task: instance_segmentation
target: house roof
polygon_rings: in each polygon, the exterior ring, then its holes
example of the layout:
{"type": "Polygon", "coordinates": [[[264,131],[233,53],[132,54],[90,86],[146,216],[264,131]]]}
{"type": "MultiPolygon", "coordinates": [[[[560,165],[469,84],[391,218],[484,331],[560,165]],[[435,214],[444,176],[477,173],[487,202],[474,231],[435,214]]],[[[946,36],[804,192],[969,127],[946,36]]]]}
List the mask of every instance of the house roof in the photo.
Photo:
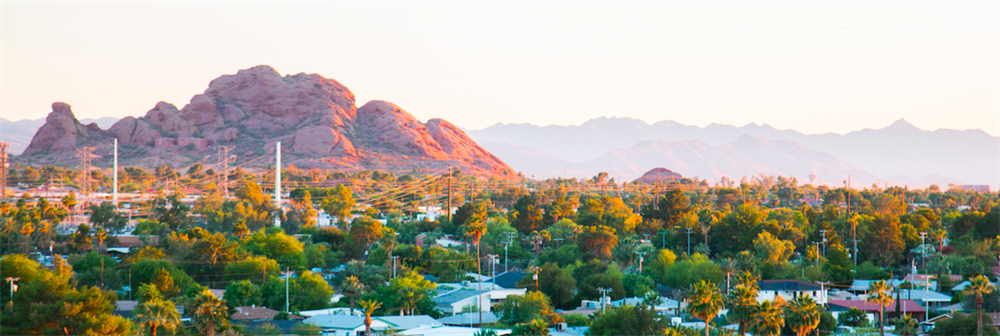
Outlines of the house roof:
{"type": "MultiPolygon", "coordinates": [[[[871,284],[872,283],[880,280],[863,280],[855,279],[852,284],[848,290],[855,291],[867,291],[871,284]]],[[[893,279],[889,280],[885,280],[892,286],[896,286],[897,287],[901,285],[904,281],[900,280],[893,279]]]]}
{"type": "MultiPolygon", "coordinates": [[[[479,322],[479,313],[463,313],[439,319],[438,321],[446,325],[451,325],[458,326],[474,324],[483,324],[479,322]]],[[[482,312],[482,323],[495,323],[500,319],[492,312],[482,312]]]]}
{"type": "MultiPolygon", "coordinates": [[[[420,327],[407,330],[398,333],[402,335],[423,336],[472,336],[483,331],[479,328],[459,327],[451,326],[441,326],[433,327],[427,326],[429,327],[420,327]]],[[[511,329],[493,329],[496,333],[499,336],[507,335],[511,333],[511,329]]]]}
{"type": "MultiPolygon", "coordinates": [[[[231,314],[230,319],[235,320],[272,320],[279,312],[279,311],[260,306],[244,306],[240,307],[236,307],[237,313],[231,314]]],[[[297,319],[303,319],[303,317],[293,314],[289,314],[290,319],[294,320],[297,319]]]]}
{"type": "MultiPolygon", "coordinates": [[[[351,309],[346,307],[340,307],[336,308],[331,308],[315,310],[303,311],[298,312],[301,316],[310,317],[318,315],[351,315],[351,309]]],[[[353,315],[358,316],[364,316],[364,313],[359,309],[354,309],[353,315]]]]}
{"type": "MultiPolygon", "coordinates": [[[[318,326],[325,329],[341,329],[352,330],[362,326],[364,326],[364,316],[337,315],[318,315],[307,318],[302,322],[318,326]]],[[[377,317],[372,317],[373,321],[378,320],[382,321],[384,323],[391,325],[391,324],[377,317]]]]}
{"type": "Polygon", "coordinates": [[[925,302],[925,298],[927,302],[951,302],[952,298],[951,296],[947,295],[934,291],[917,290],[901,289],[899,294],[900,298],[909,299],[919,302],[925,302]]]}
{"type": "MultiPolygon", "coordinates": [[[[936,281],[933,274],[927,275],[929,274],[907,274],[903,279],[903,281],[908,282],[926,283],[928,277],[930,277],[932,282],[936,281]]],[[[952,281],[962,281],[962,276],[960,275],[945,275],[952,281]]]]}
{"type": "MultiPolygon", "coordinates": [[[[639,297],[632,297],[619,300],[611,301],[610,304],[612,306],[619,307],[624,305],[631,306],[637,306],[642,304],[645,302],[645,298],[639,297]]],[[[664,302],[654,308],[658,309],[662,309],[677,308],[680,303],[676,300],[665,298],[661,298],[664,302]]]]}
{"type": "MultiPolygon", "coordinates": [[[[970,281],[963,281],[957,285],[952,288],[952,291],[955,292],[959,291],[963,291],[971,284],[970,281]]],[[[996,285],[996,283],[990,282],[992,284],[996,285]]]]}
{"type": "MultiPolygon", "coordinates": [[[[829,300],[828,303],[831,311],[845,311],[854,308],[869,312],[879,312],[880,309],[878,304],[874,302],[870,302],[859,300],[829,300]]],[[[923,313],[927,310],[914,300],[898,300],[902,309],[909,313],[923,313]]],[[[884,308],[887,313],[895,312],[896,306],[895,301],[884,308]]]]}
{"type": "Polygon", "coordinates": [[[759,282],[760,290],[765,291],[817,291],[821,290],[821,286],[798,280],[763,280],[759,282]]]}
{"type": "Polygon", "coordinates": [[[958,304],[947,305],[949,306],[944,306],[933,309],[933,311],[944,312],[960,311],[964,311],[964,307],[962,303],[956,303],[958,304]]]}
{"type": "Polygon", "coordinates": [[[496,276],[494,280],[497,285],[504,288],[517,288],[517,282],[527,274],[525,273],[514,271],[508,271],[500,274],[496,276]]]}
{"type": "Polygon", "coordinates": [[[434,298],[433,301],[439,305],[449,305],[465,299],[471,297],[478,295],[478,291],[469,289],[459,289],[446,293],[442,294],[434,298]]]}
{"type": "Polygon", "coordinates": [[[412,315],[410,316],[389,316],[377,317],[380,319],[395,326],[395,329],[401,330],[405,330],[423,326],[438,326],[443,325],[441,322],[427,315],[412,315]]]}

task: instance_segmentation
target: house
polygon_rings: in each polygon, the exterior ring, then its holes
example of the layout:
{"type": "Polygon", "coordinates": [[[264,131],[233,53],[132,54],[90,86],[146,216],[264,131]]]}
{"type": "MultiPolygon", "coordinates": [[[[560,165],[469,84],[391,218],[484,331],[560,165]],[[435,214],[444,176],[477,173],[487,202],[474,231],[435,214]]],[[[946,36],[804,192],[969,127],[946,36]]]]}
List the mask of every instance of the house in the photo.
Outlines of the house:
{"type": "MultiPolygon", "coordinates": [[[[868,289],[872,283],[879,280],[859,280],[857,279],[852,282],[852,284],[847,290],[855,294],[867,294],[868,289]]],[[[885,280],[890,286],[894,287],[898,287],[905,282],[902,280],[890,279],[892,280],[885,280]]]]}
{"type": "Polygon", "coordinates": [[[926,308],[941,307],[950,303],[953,297],[935,291],[916,289],[902,289],[898,291],[900,299],[911,300],[923,303],[926,308]]]}
{"type": "Polygon", "coordinates": [[[524,277],[528,273],[524,273],[517,271],[507,271],[509,272],[504,272],[494,277],[493,281],[499,286],[503,288],[517,288],[517,282],[524,277]]]}
{"type": "MultiPolygon", "coordinates": [[[[880,307],[877,303],[860,300],[829,300],[827,304],[828,309],[834,317],[839,317],[839,313],[847,311],[851,308],[855,308],[871,314],[873,320],[877,317],[880,311],[880,307]]],[[[926,309],[914,300],[899,300],[900,311],[896,312],[896,303],[895,301],[884,308],[884,317],[887,321],[892,318],[897,317],[903,314],[910,314],[917,320],[923,319],[926,313],[926,309]]]]}
{"type": "Polygon", "coordinates": [[[766,300],[773,300],[779,296],[788,301],[790,301],[801,296],[812,297],[817,304],[825,304],[827,301],[827,290],[821,286],[798,280],[764,280],[759,282],[758,302],[763,302],[766,300]]]}
{"type": "Polygon", "coordinates": [[[341,308],[331,308],[315,310],[301,311],[300,310],[299,315],[306,317],[310,317],[320,315],[345,315],[364,316],[364,313],[359,309],[354,309],[353,315],[350,308],[339,307],[341,308]]]}
{"type": "MultiPolygon", "coordinates": [[[[479,306],[479,310],[485,312],[490,312],[493,305],[501,304],[510,295],[525,295],[527,289],[504,289],[498,288],[487,290],[485,288],[481,295],[478,290],[465,287],[460,288],[442,293],[433,299],[438,310],[447,315],[452,315],[461,313],[468,308],[479,306]]],[[[484,283],[484,288],[489,284],[484,283]]]]}
{"type": "MultiPolygon", "coordinates": [[[[971,284],[970,281],[963,281],[957,285],[952,288],[952,292],[958,292],[963,291],[971,284]]],[[[996,285],[996,284],[991,282],[991,284],[996,285]]]]}
{"type": "Polygon", "coordinates": [[[943,314],[929,319],[925,321],[919,322],[919,329],[920,333],[928,333],[935,327],[935,323],[941,321],[948,320],[952,318],[952,314],[943,314]]]}
{"type": "MultiPolygon", "coordinates": [[[[254,305],[248,306],[236,307],[237,312],[231,315],[230,319],[234,321],[239,321],[243,322],[273,320],[275,316],[279,313],[279,311],[260,306],[260,307],[254,305]]],[[[289,320],[301,320],[303,317],[293,314],[289,314],[289,320]]]]}
{"type": "MultiPolygon", "coordinates": [[[[473,336],[481,333],[484,329],[467,327],[445,326],[439,326],[435,327],[431,326],[420,327],[407,330],[397,333],[401,335],[412,336],[473,336]]],[[[509,335],[513,331],[510,329],[491,329],[498,336],[509,335]]]]}
{"type": "Polygon", "coordinates": [[[463,326],[478,327],[484,324],[495,323],[500,319],[492,312],[482,312],[482,323],[480,323],[480,313],[476,312],[472,313],[463,313],[450,316],[439,319],[438,321],[445,325],[454,326],[463,326]]]}
{"type": "MultiPolygon", "coordinates": [[[[681,303],[679,301],[667,298],[661,298],[664,302],[653,307],[658,312],[662,314],[673,315],[678,315],[680,312],[680,307],[681,303]]],[[[637,306],[645,304],[645,298],[639,297],[631,297],[615,301],[611,301],[609,305],[613,307],[630,306],[637,306]]]]}
{"type": "MultiPolygon", "coordinates": [[[[951,314],[963,314],[961,313],[955,312],[940,315],[923,322],[920,322],[920,328],[921,332],[928,332],[933,329],[936,322],[938,322],[951,319],[954,315],[951,314]]],[[[984,330],[991,327],[1000,332],[1000,313],[993,313],[983,312],[984,320],[984,330]],[[988,324],[990,320],[993,324],[988,324]]]]}
{"type": "MultiPolygon", "coordinates": [[[[364,316],[336,315],[315,315],[302,322],[317,326],[321,328],[323,336],[359,336],[364,335],[365,329],[364,320],[364,316]]],[[[372,317],[371,329],[377,331],[397,331],[406,330],[423,327],[443,326],[443,324],[427,315],[415,315],[413,316],[390,316],[372,317]]]]}
{"type": "MultiPolygon", "coordinates": [[[[938,290],[937,283],[935,275],[923,274],[909,274],[904,277],[902,281],[907,282],[912,284],[914,288],[919,288],[921,289],[927,286],[928,280],[929,280],[931,290],[938,290]]],[[[946,275],[952,283],[962,282],[962,275],[946,275]]]]}

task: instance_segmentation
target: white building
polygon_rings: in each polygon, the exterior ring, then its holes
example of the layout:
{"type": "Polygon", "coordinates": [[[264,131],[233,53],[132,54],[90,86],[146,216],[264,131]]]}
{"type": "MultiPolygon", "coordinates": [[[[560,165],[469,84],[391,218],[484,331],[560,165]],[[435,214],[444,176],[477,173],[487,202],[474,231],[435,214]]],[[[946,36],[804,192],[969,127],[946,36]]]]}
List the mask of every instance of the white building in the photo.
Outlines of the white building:
{"type": "Polygon", "coordinates": [[[773,301],[776,297],[781,296],[785,301],[790,301],[801,296],[810,297],[818,304],[826,304],[828,296],[827,289],[817,285],[798,280],[764,280],[759,283],[760,288],[757,298],[758,302],[773,301]]]}
{"type": "Polygon", "coordinates": [[[452,290],[438,295],[434,300],[437,305],[436,308],[446,315],[452,315],[461,313],[467,307],[471,308],[478,305],[479,311],[488,312],[492,312],[492,306],[500,304],[506,300],[507,296],[514,295],[526,295],[526,289],[500,289],[484,290],[480,296],[478,289],[467,288],[463,288],[452,290]]]}

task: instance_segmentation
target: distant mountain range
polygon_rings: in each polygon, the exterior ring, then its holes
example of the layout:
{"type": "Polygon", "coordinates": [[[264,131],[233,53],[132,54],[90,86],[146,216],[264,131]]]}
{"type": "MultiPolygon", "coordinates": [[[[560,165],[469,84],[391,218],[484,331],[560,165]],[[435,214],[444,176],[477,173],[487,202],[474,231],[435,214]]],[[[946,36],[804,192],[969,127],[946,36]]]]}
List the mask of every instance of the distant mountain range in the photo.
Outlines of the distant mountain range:
{"type": "Polygon", "coordinates": [[[707,127],[688,126],[672,121],[663,121],[652,124],[629,118],[597,118],[577,126],[537,126],[529,124],[498,124],[479,131],[466,131],[477,142],[519,171],[539,177],[572,176],[592,176],[599,172],[621,173],[623,178],[635,179],[646,170],[661,166],[683,174],[711,180],[725,176],[738,181],[744,176],[754,176],[760,174],[794,176],[805,182],[812,170],[818,172],[818,184],[839,185],[850,174],[855,186],[868,186],[875,182],[922,187],[932,184],[988,184],[996,187],[1000,181],[1000,139],[979,130],[921,130],[902,119],[879,130],[867,129],[842,135],[832,133],[812,135],[790,130],[778,130],[768,125],[749,124],[741,127],[713,123],[707,127]]]}

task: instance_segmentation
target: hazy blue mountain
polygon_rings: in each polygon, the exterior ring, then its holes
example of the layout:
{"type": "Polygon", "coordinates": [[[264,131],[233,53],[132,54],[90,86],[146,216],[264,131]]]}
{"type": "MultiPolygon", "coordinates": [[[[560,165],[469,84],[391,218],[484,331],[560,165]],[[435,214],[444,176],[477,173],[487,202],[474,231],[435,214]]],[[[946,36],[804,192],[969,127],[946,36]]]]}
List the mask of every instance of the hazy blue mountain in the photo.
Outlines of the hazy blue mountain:
{"type": "Polygon", "coordinates": [[[96,123],[102,129],[108,130],[113,124],[120,120],[120,118],[108,117],[103,117],[98,119],[88,118],[80,119],[80,124],[87,125],[91,123],[96,123]]]}
{"type": "MultiPolygon", "coordinates": [[[[597,118],[580,125],[568,126],[536,126],[528,124],[499,124],[477,131],[467,132],[476,141],[488,140],[499,143],[510,143],[538,149],[567,161],[578,163],[588,162],[617,149],[627,149],[643,141],[698,141],[710,146],[721,146],[734,141],[744,135],[767,138],[773,141],[788,140],[815,151],[824,152],[882,178],[893,176],[917,176],[916,180],[937,179],[964,183],[997,185],[1000,181],[1000,139],[979,130],[944,130],[928,131],[919,129],[902,119],[887,127],[875,130],[866,129],[845,134],[805,134],[792,130],[778,130],[768,125],[750,124],[738,127],[730,125],[712,124],[705,127],[689,126],[670,121],[661,121],[651,125],[641,120],[625,118],[597,118]]],[[[534,171],[535,167],[514,165],[515,169],[534,171]]],[[[501,159],[510,160],[500,154],[501,159]]]]}
{"type": "Polygon", "coordinates": [[[9,153],[14,154],[20,154],[27,147],[38,128],[44,124],[45,118],[32,120],[27,119],[16,121],[10,121],[0,117],[0,141],[9,142],[10,146],[9,153]]]}

